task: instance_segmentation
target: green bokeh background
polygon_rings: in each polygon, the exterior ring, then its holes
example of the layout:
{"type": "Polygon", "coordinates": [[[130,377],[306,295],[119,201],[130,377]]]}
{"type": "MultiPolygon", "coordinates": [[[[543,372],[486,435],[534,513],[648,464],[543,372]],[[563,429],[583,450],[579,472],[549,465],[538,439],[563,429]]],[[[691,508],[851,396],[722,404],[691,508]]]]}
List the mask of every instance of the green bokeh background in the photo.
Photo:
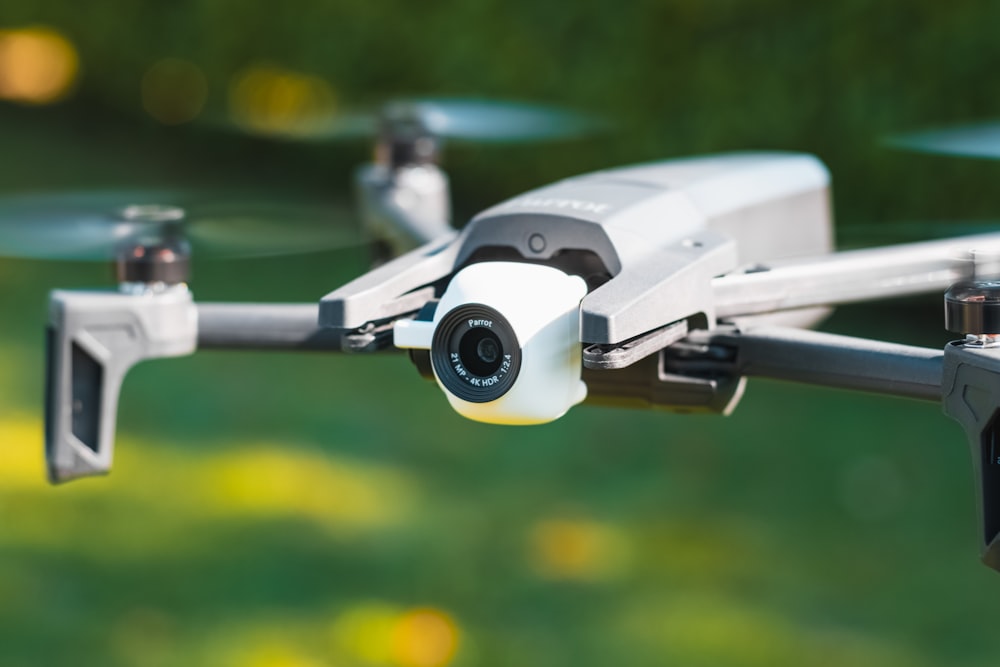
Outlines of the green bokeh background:
{"type": "MultiPolygon", "coordinates": [[[[935,405],[754,380],[731,418],[581,407],[553,425],[530,428],[489,427],[461,420],[403,358],[201,352],[189,358],[145,363],[129,375],[121,403],[115,473],[53,489],[41,480],[42,331],[49,288],[108,284],[104,266],[2,260],[0,272],[0,665],[399,665],[401,659],[360,651],[354,643],[368,625],[345,621],[431,607],[453,619],[460,639],[453,665],[995,665],[999,578],[976,561],[971,469],[962,433],[935,405]]],[[[229,80],[247,65],[267,62],[324,77],[345,106],[372,104],[400,95],[473,95],[559,103],[602,114],[619,126],[609,137],[543,146],[451,146],[446,159],[461,217],[528,188],[581,171],[639,161],[739,149],[787,149],[815,153],[832,169],[838,226],[850,230],[895,221],[996,216],[1000,168],[991,163],[909,155],[886,149],[883,137],[919,127],[1000,115],[998,4],[969,2],[579,2],[194,2],[16,1],[0,4],[0,28],[47,24],[68,36],[80,53],[82,76],[72,99],[51,108],[0,106],[0,191],[134,186],[239,186],[347,198],[350,172],[371,150],[364,142],[313,146],[262,141],[199,123],[163,128],[141,110],[138,81],[151,63],[171,55],[200,64],[210,84],[207,114],[224,108],[229,80]]],[[[285,259],[196,263],[193,290],[205,300],[313,300],[366,269],[365,253],[347,249],[285,259]]],[[[942,344],[939,297],[839,310],[827,329],[933,346],[942,344]]]]}

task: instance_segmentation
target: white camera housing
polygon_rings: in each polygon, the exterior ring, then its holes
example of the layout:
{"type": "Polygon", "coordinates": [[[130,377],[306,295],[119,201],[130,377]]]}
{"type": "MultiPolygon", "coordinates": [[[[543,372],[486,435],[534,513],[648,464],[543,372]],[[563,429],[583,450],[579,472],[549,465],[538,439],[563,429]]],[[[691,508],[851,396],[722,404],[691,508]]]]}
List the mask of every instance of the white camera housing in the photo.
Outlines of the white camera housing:
{"type": "Polygon", "coordinates": [[[588,291],[584,279],[547,266],[512,262],[484,262],[465,267],[454,276],[438,304],[432,320],[401,320],[394,325],[395,347],[429,350],[435,378],[457,413],[476,421],[498,424],[538,424],[555,420],[586,397],[587,389],[581,378],[580,303],[588,291]]]}

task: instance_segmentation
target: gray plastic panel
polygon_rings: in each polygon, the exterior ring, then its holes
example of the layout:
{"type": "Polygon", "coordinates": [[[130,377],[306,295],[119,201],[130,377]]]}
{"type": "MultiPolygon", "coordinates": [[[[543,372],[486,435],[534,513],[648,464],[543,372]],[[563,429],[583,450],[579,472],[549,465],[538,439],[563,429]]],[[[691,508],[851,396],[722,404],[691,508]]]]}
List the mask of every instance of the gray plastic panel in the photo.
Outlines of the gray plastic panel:
{"type": "Polygon", "coordinates": [[[118,399],[124,376],[133,365],[145,359],[185,355],[194,351],[197,333],[197,313],[189,291],[182,286],[161,293],[131,294],[108,291],[54,291],[50,297],[50,320],[48,332],[46,387],[46,454],[49,478],[54,483],[108,472],[111,467],[118,399]]]}
{"type": "MultiPolygon", "coordinates": [[[[612,278],[583,300],[581,340],[589,344],[617,344],[681,319],[698,316],[700,325],[712,327],[716,321],[710,279],[735,270],[743,260],[738,249],[765,235],[773,257],[819,254],[830,250],[830,219],[827,201],[828,173],[814,157],[799,154],[761,153],[713,156],[649,164],[599,172],[562,181],[508,200],[476,216],[461,234],[414,251],[328,294],[320,303],[320,325],[349,330],[414,311],[433,294],[426,287],[436,283],[439,289],[464,263],[484,249],[507,247],[527,261],[549,262],[562,250],[589,250],[600,258],[612,278]]],[[[753,261],[768,259],[755,250],[753,261]]]]}
{"type": "Polygon", "coordinates": [[[1000,347],[987,348],[966,346],[956,342],[945,347],[942,387],[945,413],[960,423],[967,435],[972,457],[980,531],[979,542],[983,563],[996,570],[1000,570],[1000,420],[1000,347]]]}
{"type": "Polygon", "coordinates": [[[328,294],[320,300],[319,317],[319,326],[343,329],[356,329],[369,323],[419,310],[425,302],[434,296],[433,290],[422,290],[410,297],[406,296],[449,275],[454,269],[458,247],[455,243],[455,233],[425,245],[365,274],[328,294]]]}

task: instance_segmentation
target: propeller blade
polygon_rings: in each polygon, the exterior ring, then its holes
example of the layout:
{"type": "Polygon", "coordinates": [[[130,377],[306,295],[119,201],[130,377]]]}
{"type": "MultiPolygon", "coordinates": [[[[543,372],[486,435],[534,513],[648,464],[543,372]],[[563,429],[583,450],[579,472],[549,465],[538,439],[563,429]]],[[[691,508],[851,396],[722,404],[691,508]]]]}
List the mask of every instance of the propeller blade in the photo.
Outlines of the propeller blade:
{"type": "Polygon", "coordinates": [[[279,139],[324,142],[376,137],[385,123],[401,117],[420,122],[429,134],[445,139],[474,142],[523,143],[578,138],[606,131],[610,125],[596,117],[555,106],[469,98],[414,98],[394,101],[377,110],[341,111],[331,107],[308,110],[293,116],[258,117],[253,110],[234,111],[230,117],[240,129],[251,134],[279,139]]]}
{"type": "Polygon", "coordinates": [[[160,190],[126,190],[122,191],[41,193],[0,197],[0,257],[67,260],[102,261],[113,259],[122,245],[140,239],[181,235],[191,243],[194,255],[220,258],[251,257],[305,253],[361,245],[364,241],[348,206],[326,203],[304,203],[290,199],[254,200],[238,193],[197,193],[160,190]],[[144,211],[142,220],[134,213],[144,211]]]}
{"type": "Polygon", "coordinates": [[[900,149],[919,152],[943,155],[997,160],[1000,159],[1000,121],[986,122],[929,130],[895,136],[887,140],[888,145],[900,149]]]}
{"type": "Polygon", "coordinates": [[[447,98],[426,98],[396,102],[389,105],[385,113],[389,117],[400,108],[423,119],[426,127],[433,134],[442,138],[476,142],[506,142],[515,143],[576,138],[607,130],[607,125],[593,116],[554,106],[479,99],[447,98]]]}
{"type": "Polygon", "coordinates": [[[272,118],[251,110],[235,111],[230,112],[231,120],[239,130],[252,135],[275,139],[291,141],[324,142],[346,141],[372,138],[377,135],[379,126],[377,114],[361,112],[339,112],[333,109],[308,111],[293,117],[278,117],[272,118]]]}
{"type": "Polygon", "coordinates": [[[227,201],[196,203],[190,205],[190,218],[185,232],[192,244],[195,257],[204,254],[214,257],[259,257],[306,253],[340,248],[361,246],[366,242],[350,205],[248,200],[231,203],[227,201]]]}

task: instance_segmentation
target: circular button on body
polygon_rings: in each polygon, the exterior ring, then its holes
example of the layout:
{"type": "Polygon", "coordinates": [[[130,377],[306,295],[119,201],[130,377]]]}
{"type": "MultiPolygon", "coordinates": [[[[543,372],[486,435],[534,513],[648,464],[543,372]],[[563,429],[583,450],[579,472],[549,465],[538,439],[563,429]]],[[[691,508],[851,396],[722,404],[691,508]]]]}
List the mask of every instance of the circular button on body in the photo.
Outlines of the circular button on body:
{"type": "Polygon", "coordinates": [[[529,237],[528,244],[530,250],[535,253],[540,253],[544,251],[547,244],[544,236],[538,233],[534,233],[529,237]]]}

